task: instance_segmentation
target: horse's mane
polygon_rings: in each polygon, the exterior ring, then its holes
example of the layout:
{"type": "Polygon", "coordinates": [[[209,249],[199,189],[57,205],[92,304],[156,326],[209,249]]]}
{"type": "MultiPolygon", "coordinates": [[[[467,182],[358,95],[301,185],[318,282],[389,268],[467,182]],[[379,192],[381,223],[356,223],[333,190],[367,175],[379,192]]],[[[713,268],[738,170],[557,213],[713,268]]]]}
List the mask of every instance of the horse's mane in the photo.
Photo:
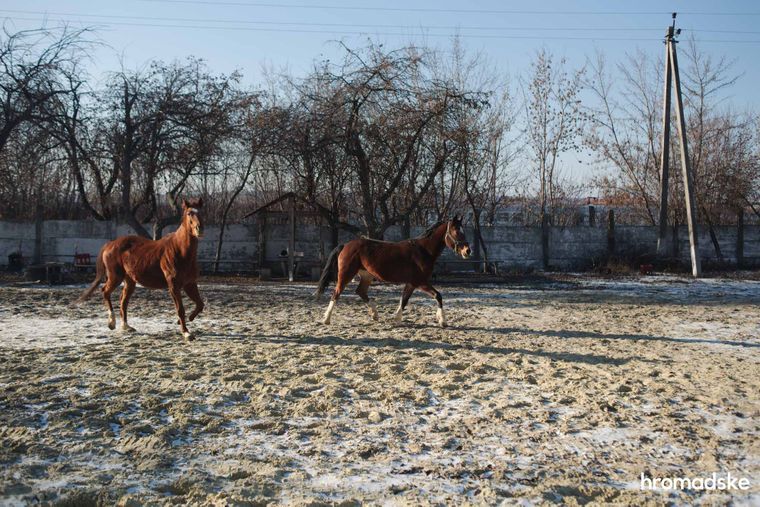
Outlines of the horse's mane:
{"type": "MultiPolygon", "coordinates": [[[[447,222],[447,220],[441,220],[430,226],[424,231],[420,235],[412,239],[421,239],[430,237],[437,228],[441,225],[447,222]]],[[[372,238],[365,235],[361,235],[360,238],[369,241],[380,243],[395,243],[397,242],[385,240],[372,238]]]]}
{"type": "Polygon", "coordinates": [[[421,234],[417,237],[418,239],[430,237],[437,228],[441,225],[447,222],[446,220],[441,220],[430,226],[421,234]]]}

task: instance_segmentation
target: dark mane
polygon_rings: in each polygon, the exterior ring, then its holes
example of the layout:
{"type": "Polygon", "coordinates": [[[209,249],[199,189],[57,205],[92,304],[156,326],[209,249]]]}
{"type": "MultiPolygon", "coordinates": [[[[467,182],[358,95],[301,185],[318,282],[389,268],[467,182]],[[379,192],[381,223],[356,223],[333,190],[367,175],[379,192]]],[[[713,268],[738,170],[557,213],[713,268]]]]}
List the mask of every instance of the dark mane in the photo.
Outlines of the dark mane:
{"type": "Polygon", "coordinates": [[[437,228],[441,225],[447,222],[446,220],[440,220],[426,229],[423,233],[418,236],[417,238],[425,238],[430,237],[437,228]]]}

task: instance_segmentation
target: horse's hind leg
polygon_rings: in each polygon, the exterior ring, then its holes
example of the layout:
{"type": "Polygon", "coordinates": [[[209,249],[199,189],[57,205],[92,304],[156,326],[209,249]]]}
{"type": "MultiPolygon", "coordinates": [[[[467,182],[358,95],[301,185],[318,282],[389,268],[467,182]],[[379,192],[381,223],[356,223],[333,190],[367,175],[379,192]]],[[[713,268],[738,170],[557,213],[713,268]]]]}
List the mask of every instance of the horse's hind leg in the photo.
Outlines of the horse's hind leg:
{"type": "Polygon", "coordinates": [[[375,303],[368,297],[368,289],[373,279],[371,275],[365,271],[360,271],[360,277],[361,277],[359,285],[356,290],[356,292],[365,303],[367,304],[371,318],[376,321],[378,320],[378,315],[375,303]]]}
{"type": "Polygon", "coordinates": [[[197,284],[193,282],[189,284],[184,287],[185,292],[188,296],[194,303],[195,307],[193,311],[188,317],[188,321],[192,322],[197,315],[204,309],[204,303],[200,295],[197,284]]]}
{"type": "Polygon", "coordinates": [[[186,315],[182,299],[182,286],[174,278],[167,277],[167,281],[169,292],[175,305],[183,337],[189,341],[194,340],[194,336],[189,331],[186,325],[186,315]]]}
{"type": "Polygon", "coordinates": [[[437,314],[437,318],[438,322],[441,327],[445,327],[446,325],[443,309],[442,301],[442,297],[439,291],[438,291],[429,284],[420,285],[419,289],[423,291],[435,298],[438,305],[437,314]]]}
{"type": "Polygon", "coordinates": [[[111,295],[121,282],[123,278],[113,269],[109,269],[107,280],[102,289],[105,304],[109,314],[108,323],[108,327],[111,329],[115,329],[115,316],[111,299],[111,295]]]}
{"type": "Polygon", "coordinates": [[[408,301],[415,289],[415,287],[411,284],[406,284],[403,290],[399,306],[394,314],[394,320],[401,323],[403,311],[407,305],[408,301]]]}
{"type": "Polygon", "coordinates": [[[120,302],[120,311],[122,323],[122,331],[134,332],[136,330],[127,324],[127,309],[129,301],[135,289],[136,282],[128,276],[125,276],[124,281],[124,286],[122,290],[120,302]]]}
{"type": "Polygon", "coordinates": [[[323,324],[330,324],[331,317],[336,303],[342,292],[358,271],[357,267],[342,265],[339,257],[339,267],[337,281],[329,304],[323,318],[323,324]]]}

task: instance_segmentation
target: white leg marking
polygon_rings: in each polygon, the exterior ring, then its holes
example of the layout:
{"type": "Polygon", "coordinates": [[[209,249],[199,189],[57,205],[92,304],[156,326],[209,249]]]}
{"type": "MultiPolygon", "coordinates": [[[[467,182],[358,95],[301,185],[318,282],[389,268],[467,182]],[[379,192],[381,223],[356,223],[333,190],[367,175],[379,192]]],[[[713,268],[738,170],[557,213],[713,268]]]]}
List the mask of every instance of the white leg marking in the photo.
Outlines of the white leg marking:
{"type": "Polygon", "coordinates": [[[323,324],[330,324],[330,321],[333,310],[335,305],[335,301],[331,300],[325,313],[323,319],[323,324]]]}
{"type": "Polygon", "coordinates": [[[400,304],[393,316],[394,321],[398,323],[402,321],[403,308],[400,304]]]}
{"type": "Polygon", "coordinates": [[[446,326],[446,324],[443,309],[438,307],[437,312],[437,316],[438,322],[442,328],[446,326]]]}
{"type": "Polygon", "coordinates": [[[376,321],[378,320],[378,314],[376,306],[374,302],[374,301],[371,300],[367,302],[367,304],[369,308],[369,313],[372,319],[376,321]]]}
{"type": "Polygon", "coordinates": [[[114,311],[110,310],[109,309],[108,327],[111,329],[115,329],[115,316],[114,311]]]}
{"type": "Polygon", "coordinates": [[[194,340],[195,337],[194,336],[191,332],[187,331],[188,332],[183,332],[183,337],[187,340],[189,341],[194,340]]]}
{"type": "Polygon", "coordinates": [[[122,322],[122,331],[129,332],[135,332],[136,330],[132,327],[127,324],[127,322],[122,322]]]}

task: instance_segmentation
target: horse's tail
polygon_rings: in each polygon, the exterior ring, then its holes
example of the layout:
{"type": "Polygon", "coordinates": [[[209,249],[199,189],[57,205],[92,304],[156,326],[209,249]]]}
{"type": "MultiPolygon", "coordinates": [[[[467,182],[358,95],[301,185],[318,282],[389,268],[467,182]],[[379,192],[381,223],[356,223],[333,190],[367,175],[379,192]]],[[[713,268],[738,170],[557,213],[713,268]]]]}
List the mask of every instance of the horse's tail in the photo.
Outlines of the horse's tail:
{"type": "Polygon", "coordinates": [[[100,251],[97,257],[96,262],[96,276],[94,280],[91,284],[80,296],[73,304],[78,304],[83,302],[87,299],[93,294],[100,284],[105,274],[105,265],[103,259],[103,255],[105,248],[104,246],[100,251]]]}
{"type": "Polygon", "coordinates": [[[337,264],[338,258],[340,253],[344,247],[344,244],[340,244],[334,248],[329,255],[325,266],[321,275],[315,295],[318,302],[329,283],[330,274],[337,264]]]}

